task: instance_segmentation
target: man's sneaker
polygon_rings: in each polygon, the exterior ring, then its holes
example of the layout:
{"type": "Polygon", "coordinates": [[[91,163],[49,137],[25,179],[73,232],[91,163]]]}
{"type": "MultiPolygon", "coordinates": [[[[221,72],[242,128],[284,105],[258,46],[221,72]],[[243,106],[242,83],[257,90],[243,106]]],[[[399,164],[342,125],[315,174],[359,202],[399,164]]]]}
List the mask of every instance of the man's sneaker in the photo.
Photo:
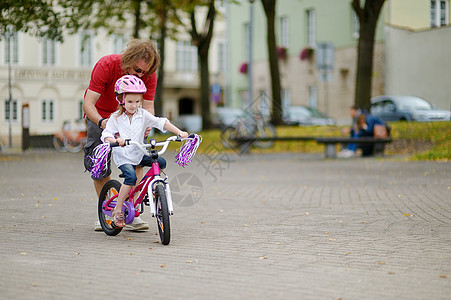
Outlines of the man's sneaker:
{"type": "Polygon", "coordinates": [[[97,220],[95,223],[94,227],[94,231],[103,231],[103,230],[100,224],[100,221],[97,220]]]}
{"type": "Polygon", "coordinates": [[[338,153],[337,152],[337,157],[342,158],[348,158],[353,157],[355,156],[355,152],[354,151],[347,149],[345,149],[343,150],[338,153]]]}
{"type": "Polygon", "coordinates": [[[144,221],[139,217],[135,217],[132,223],[130,224],[126,224],[125,229],[131,230],[134,231],[142,231],[147,230],[150,228],[149,224],[144,221]]]}

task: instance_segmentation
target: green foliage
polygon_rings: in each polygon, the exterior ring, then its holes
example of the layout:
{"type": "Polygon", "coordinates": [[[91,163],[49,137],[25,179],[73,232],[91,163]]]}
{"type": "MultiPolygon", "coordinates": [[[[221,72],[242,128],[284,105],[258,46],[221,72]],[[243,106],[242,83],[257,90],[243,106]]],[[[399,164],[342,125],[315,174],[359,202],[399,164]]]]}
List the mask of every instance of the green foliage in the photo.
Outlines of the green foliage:
{"type": "Polygon", "coordinates": [[[37,36],[61,41],[63,40],[62,27],[60,21],[60,12],[54,11],[53,0],[2,0],[0,3],[0,8],[1,12],[0,17],[0,28],[2,35],[9,30],[6,29],[10,28],[14,31],[19,31],[28,33],[37,36]]]}

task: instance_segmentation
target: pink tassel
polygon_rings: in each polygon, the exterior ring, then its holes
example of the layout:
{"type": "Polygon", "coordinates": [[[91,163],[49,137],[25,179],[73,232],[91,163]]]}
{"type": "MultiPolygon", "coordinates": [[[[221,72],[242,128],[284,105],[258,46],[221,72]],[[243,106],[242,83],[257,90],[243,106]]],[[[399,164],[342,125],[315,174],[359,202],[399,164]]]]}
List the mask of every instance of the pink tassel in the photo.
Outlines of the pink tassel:
{"type": "Polygon", "coordinates": [[[92,167],[88,170],[94,178],[99,178],[103,171],[106,171],[107,169],[108,156],[111,148],[109,143],[102,143],[104,144],[100,144],[94,148],[91,156],[87,156],[91,159],[92,163],[92,167]]]}
{"type": "Polygon", "coordinates": [[[179,150],[179,152],[176,156],[176,163],[183,167],[184,167],[189,163],[191,162],[199,146],[202,141],[202,137],[196,134],[195,134],[193,138],[186,139],[183,143],[179,150]]]}

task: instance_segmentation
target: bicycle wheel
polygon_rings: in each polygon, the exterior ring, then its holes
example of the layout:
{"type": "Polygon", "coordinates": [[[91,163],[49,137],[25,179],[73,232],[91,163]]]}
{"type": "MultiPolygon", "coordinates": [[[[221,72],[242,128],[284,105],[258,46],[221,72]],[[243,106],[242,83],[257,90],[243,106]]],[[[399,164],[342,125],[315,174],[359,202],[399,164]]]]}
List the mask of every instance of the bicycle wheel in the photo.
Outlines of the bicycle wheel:
{"type": "Polygon", "coordinates": [[[157,184],[155,190],[156,217],[160,239],[163,245],[168,245],[170,241],[170,228],[169,215],[166,195],[164,186],[161,184],[157,184]]]}
{"type": "MultiPolygon", "coordinates": [[[[257,138],[274,138],[276,135],[276,131],[273,125],[269,123],[266,123],[261,126],[258,126],[257,129],[256,134],[257,138]]],[[[256,141],[254,145],[259,148],[263,149],[272,147],[274,144],[274,140],[271,140],[267,141],[256,141]]]]}
{"type": "Polygon", "coordinates": [[[112,217],[106,215],[103,211],[103,205],[104,201],[108,200],[115,195],[118,194],[121,186],[121,183],[116,180],[109,180],[103,187],[100,194],[98,205],[98,215],[101,226],[104,231],[107,235],[115,236],[121,232],[123,228],[121,227],[114,227],[112,224],[112,217]]]}
{"type": "Polygon", "coordinates": [[[78,153],[84,146],[84,142],[76,137],[71,137],[69,138],[65,137],[64,140],[64,145],[67,150],[72,153],[78,153]]]}
{"type": "Polygon", "coordinates": [[[54,135],[53,138],[53,145],[56,150],[60,152],[67,152],[67,149],[65,147],[64,142],[62,138],[56,135],[54,135]]]}
{"type": "Polygon", "coordinates": [[[236,139],[240,136],[239,131],[234,127],[230,126],[228,127],[222,131],[220,136],[222,145],[227,149],[232,148],[237,148],[239,145],[236,139]]]}

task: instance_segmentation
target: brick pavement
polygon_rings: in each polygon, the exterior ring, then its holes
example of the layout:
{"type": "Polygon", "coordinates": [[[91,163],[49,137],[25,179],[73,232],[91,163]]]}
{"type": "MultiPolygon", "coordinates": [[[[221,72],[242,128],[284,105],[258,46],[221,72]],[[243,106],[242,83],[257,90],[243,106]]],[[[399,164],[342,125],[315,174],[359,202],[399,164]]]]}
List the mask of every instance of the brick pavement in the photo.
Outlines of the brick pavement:
{"type": "Polygon", "coordinates": [[[201,189],[185,184],[179,193],[175,182],[175,199],[192,199],[184,192],[191,189],[198,201],[192,205],[187,201],[175,206],[175,215],[171,218],[172,238],[170,246],[160,245],[156,226],[147,209],[143,217],[152,225],[148,232],[137,233],[123,230],[116,238],[92,230],[98,204],[88,174],[83,174],[80,154],[35,151],[22,154],[4,154],[0,156],[0,265],[4,278],[0,283],[0,299],[101,299],[107,297],[145,298],[163,296],[168,299],[244,299],[450,299],[451,288],[451,162],[406,162],[400,159],[373,159],[325,160],[321,156],[296,154],[270,155],[239,155],[213,153],[197,156],[191,165],[184,169],[169,163],[168,172],[172,178],[186,178],[187,174],[200,181],[201,189]]]}

